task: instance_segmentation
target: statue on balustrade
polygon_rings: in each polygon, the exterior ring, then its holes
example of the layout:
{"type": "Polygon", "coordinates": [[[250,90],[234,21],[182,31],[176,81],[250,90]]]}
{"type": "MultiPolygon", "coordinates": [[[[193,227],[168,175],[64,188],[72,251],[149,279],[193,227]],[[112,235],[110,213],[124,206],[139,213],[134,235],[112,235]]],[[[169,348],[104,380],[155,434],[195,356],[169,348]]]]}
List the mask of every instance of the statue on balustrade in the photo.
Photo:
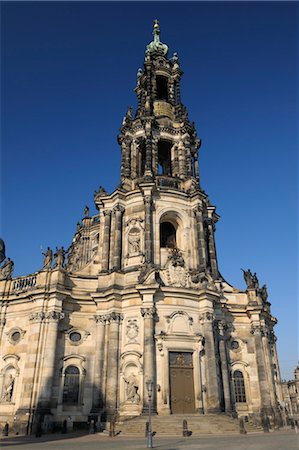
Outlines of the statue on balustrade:
{"type": "Polygon", "coordinates": [[[14,263],[9,257],[3,264],[2,268],[0,270],[0,280],[7,280],[11,278],[14,268],[14,263]]]}
{"type": "Polygon", "coordinates": [[[56,246],[56,251],[54,254],[54,268],[58,267],[60,268],[64,267],[64,263],[66,252],[63,246],[59,249],[56,246]]]}
{"type": "Polygon", "coordinates": [[[51,269],[52,263],[52,258],[53,254],[52,250],[48,246],[46,253],[41,253],[46,257],[44,258],[43,267],[45,269],[51,269]]]}
{"type": "Polygon", "coordinates": [[[5,245],[4,241],[0,238],[0,264],[4,261],[5,257],[5,245]]]}

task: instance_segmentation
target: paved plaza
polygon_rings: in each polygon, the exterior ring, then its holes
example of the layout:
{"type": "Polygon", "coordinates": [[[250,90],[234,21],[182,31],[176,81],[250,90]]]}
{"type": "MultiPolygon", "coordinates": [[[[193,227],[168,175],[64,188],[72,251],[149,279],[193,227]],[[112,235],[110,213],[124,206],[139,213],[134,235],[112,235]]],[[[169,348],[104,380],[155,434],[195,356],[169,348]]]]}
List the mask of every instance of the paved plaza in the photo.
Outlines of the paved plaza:
{"type": "MultiPolygon", "coordinates": [[[[191,437],[187,438],[155,437],[153,445],[155,449],[168,450],[277,450],[298,450],[299,446],[299,435],[292,430],[287,431],[278,431],[267,434],[261,433],[254,433],[246,435],[232,435],[191,437]]],[[[1,450],[77,450],[113,450],[117,449],[138,450],[146,449],[146,439],[138,438],[117,436],[113,438],[110,438],[101,434],[91,435],[58,435],[52,435],[44,436],[40,438],[19,436],[13,437],[3,438],[0,446],[1,450]]]]}

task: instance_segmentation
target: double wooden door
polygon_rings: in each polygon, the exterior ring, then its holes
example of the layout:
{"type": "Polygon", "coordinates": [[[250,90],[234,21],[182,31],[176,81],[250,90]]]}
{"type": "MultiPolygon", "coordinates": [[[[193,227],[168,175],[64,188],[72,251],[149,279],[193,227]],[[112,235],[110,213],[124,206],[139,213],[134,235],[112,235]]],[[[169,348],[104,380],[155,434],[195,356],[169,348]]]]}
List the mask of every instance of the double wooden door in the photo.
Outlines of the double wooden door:
{"type": "Polygon", "coordinates": [[[193,374],[192,352],[169,352],[170,392],[171,413],[178,414],[195,413],[194,383],[193,374]]]}

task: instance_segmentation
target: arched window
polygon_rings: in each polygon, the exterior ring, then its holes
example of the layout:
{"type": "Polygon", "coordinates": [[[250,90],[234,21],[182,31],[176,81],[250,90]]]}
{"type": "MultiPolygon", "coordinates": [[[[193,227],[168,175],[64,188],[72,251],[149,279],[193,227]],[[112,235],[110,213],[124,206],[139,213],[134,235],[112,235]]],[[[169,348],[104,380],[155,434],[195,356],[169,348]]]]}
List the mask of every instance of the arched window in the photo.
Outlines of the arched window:
{"type": "Polygon", "coordinates": [[[75,366],[73,365],[69,365],[65,370],[64,374],[63,399],[63,403],[70,404],[78,404],[79,399],[80,379],[80,373],[79,369],[75,366]]]}
{"type": "Polygon", "coordinates": [[[244,382],[244,378],[242,372],[238,370],[235,370],[233,374],[233,380],[235,395],[235,399],[237,403],[246,403],[246,395],[244,382]]]}
{"type": "Polygon", "coordinates": [[[176,240],[176,230],[174,226],[169,222],[162,222],[160,225],[160,247],[163,248],[175,248],[177,247],[176,240]]]}
{"type": "Polygon", "coordinates": [[[172,145],[170,142],[162,140],[158,142],[158,175],[172,176],[171,157],[171,149],[172,145]]]}
{"type": "Polygon", "coordinates": [[[157,75],[156,80],[156,96],[157,100],[164,100],[168,101],[168,80],[167,78],[163,76],[157,75]]]}

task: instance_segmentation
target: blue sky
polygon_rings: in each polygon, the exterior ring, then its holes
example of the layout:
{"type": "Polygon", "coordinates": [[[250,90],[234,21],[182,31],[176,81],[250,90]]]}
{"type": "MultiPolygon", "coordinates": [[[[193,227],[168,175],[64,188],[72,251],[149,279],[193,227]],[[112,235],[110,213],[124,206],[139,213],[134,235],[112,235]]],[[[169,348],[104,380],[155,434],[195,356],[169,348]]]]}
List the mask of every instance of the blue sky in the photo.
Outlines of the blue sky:
{"type": "Polygon", "coordinates": [[[82,219],[85,203],[94,211],[93,192],[101,184],[111,193],[119,182],[120,151],[116,138],[124,114],[129,104],[137,107],[134,91],[137,70],[143,63],[145,48],[151,39],[153,19],[159,18],[162,41],[168,44],[171,52],[178,51],[184,75],[182,85],[182,98],[202,140],[199,160],[202,184],[221,217],[215,232],[220,271],[228,281],[238,287],[246,288],[240,268],[250,268],[258,274],[261,284],[267,283],[273,313],[280,321],[276,328],[282,376],[290,378],[298,359],[297,252],[298,198],[297,180],[298,112],[297,20],[298,4],[291,2],[165,2],[109,2],[19,2],[1,2],[2,51],[1,78],[1,153],[2,159],[1,188],[1,235],[6,241],[7,253],[15,262],[15,276],[37,271],[42,266],[41,247],[69,246],[78,220],[82,219]]]}

